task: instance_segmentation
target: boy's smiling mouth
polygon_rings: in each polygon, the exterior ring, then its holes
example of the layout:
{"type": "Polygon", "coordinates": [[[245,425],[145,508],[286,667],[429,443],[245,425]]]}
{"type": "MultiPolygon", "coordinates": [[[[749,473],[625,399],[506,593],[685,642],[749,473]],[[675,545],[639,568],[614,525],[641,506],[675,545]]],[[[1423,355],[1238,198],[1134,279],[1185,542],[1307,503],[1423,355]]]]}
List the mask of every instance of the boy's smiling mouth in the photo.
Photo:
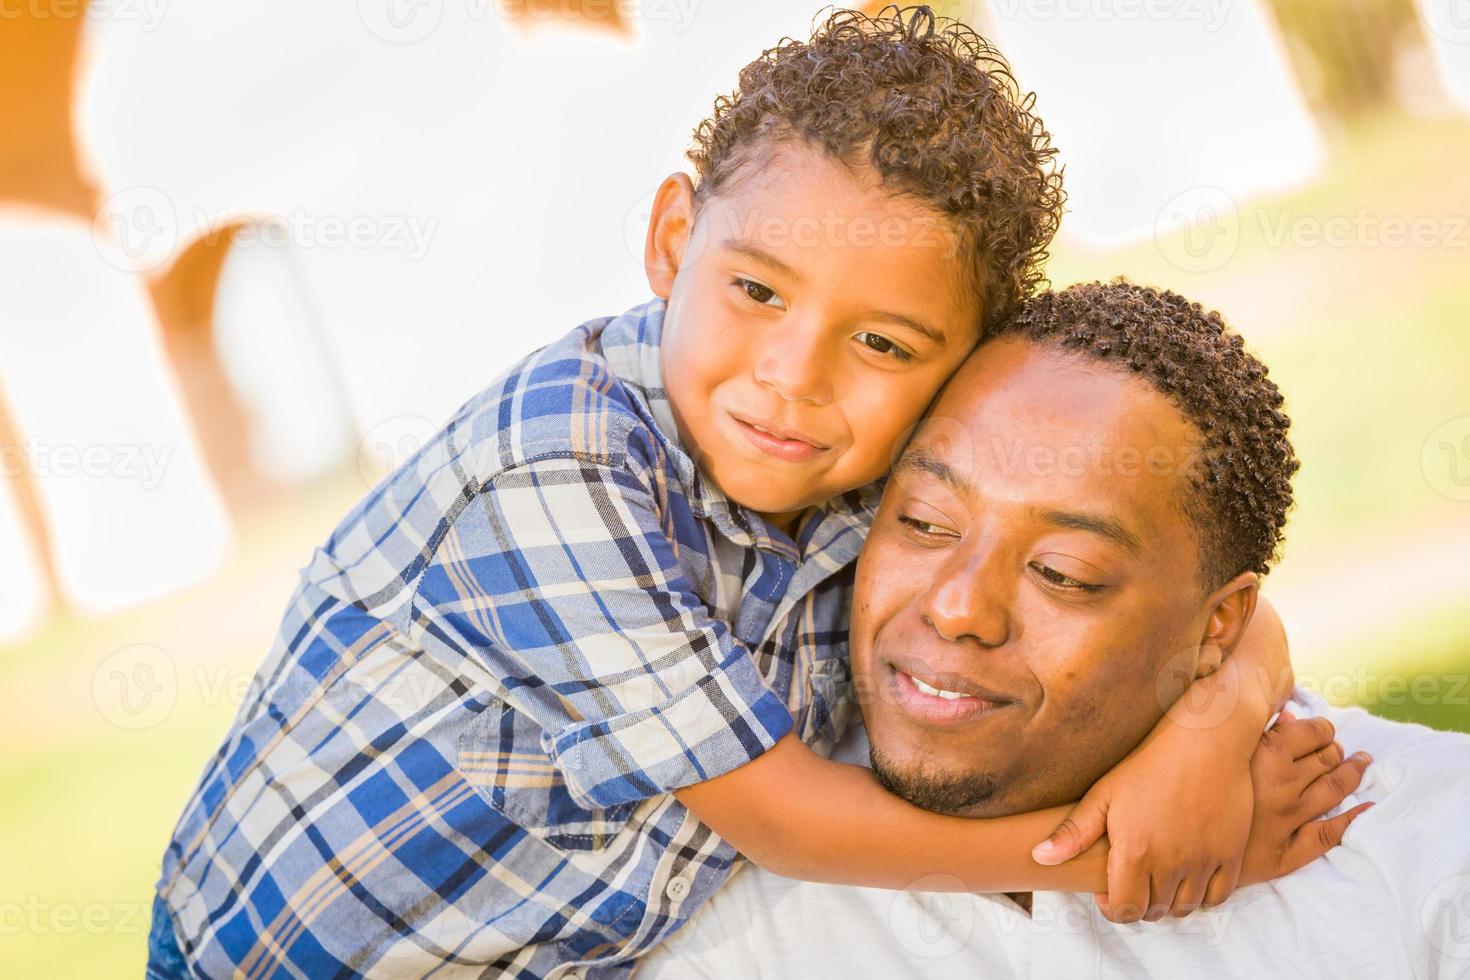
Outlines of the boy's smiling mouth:
{"type": "Polygon", "coordinates": [[[754,446],[767,454],[788,462],[800,462],[808,460],[828,450],[826,446],[820,444],[803,434],[730,411],[729,416],[743,436],[754,446]]]}

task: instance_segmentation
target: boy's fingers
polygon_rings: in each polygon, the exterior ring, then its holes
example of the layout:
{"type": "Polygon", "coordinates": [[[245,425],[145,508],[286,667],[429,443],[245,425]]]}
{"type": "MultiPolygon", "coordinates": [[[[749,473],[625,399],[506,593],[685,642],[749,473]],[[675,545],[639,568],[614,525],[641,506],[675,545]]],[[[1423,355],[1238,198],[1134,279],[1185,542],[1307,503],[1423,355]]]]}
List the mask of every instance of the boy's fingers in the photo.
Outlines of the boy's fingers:
{"type": "Polygon", "coordinates": [[[1138,921],[1144,914],[1149,901],[1149,878],[1144,872],[1141,861],[1126,854],[1115,846],[1108,856],[1108,902],[1110,909],[1103,914],[1114,923],[1129,923],[1138,921]]]}
{"type": "Polygon", "coordinates": [[[1204,901],[1208,887],[1214,876],[1190,876],[1181,884],[1170,908],[1170,914],[1177,918],[1185,917],[1196,911],[1204,901]]]}
{"type": "Polygon", "coordinates": [[[1344,752],[1339,742],[1333,741],[1296,761],[1301,765],[1307,767],[1309,771],[1317,774],[1330,772],[1344,761],[1344,752]]]}
{"type": "Polygon", "coordinates": [[[1359,815],[1373,806],[1372,801],[1359,805],[1333,818],[1309,822],[1296,832],[1289,847],[1281,871],[1282,875],[1297,870],[1341,843],[1346,830],[1359,815]]]}
{"type": "Polygon", "coordinates": [[[1180,890],[1184,875],[1176,873],[1167,877],[1155,877],[1151,883],[1150,899],[1143,920],[1151,922],[1161,919],[1170,912],[1180,890]]]}
{"type": "Polygon", "coordinates": [[[1335,737],[1335,729],[1331,722],[1324,718],[1295,719],[1283,726],[1278,721],[1285,749],[1291,758],[1300,759],[1331,743],[1335,737]]]}
{"type": "Polygon", "coordinates": [[[1226,901],[1237,887],[1241,866],[1239,862],[1232,862],[1222,866],[1213,874],[1207,887],[1202,905],[1206,907],[1218,906],[1226,901]]]}
{"type": "Polygon", "coordinates": [[[1033,849],[1032,857],[1037,863],[1050,866],[1062,863],[1085,851],[1102,837],[1106,830],[1106,804],[1089,793],[1074,808],[1050,836],[1033,849]]]}
{"type": "Polygon", "coordinates": [[[1367,753],[1358,752],[1312,782],[1303,793],[1297,812],[1302,820],[1311,820],[1320,817],[1340,804],[1345,797],[1357,789],[1371,760],[1367,753]]]}

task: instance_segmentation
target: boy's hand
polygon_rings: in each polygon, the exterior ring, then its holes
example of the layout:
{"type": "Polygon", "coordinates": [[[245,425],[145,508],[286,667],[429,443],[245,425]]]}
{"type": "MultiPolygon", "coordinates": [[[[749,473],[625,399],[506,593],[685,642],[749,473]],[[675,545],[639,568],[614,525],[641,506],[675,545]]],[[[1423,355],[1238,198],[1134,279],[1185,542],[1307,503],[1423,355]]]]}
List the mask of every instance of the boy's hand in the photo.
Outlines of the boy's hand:
{"type": "Polygon", "coordinates": [[[1329,819],[1319,819],[1356,790],[1372,758],[1365,752],[1357,752],[1344,761],[1342,747],[1334,741],[1335,729],[1326,718],[1300,719],[1283,710],[1272,728],[1263,735],[1251,761],[1252,780],[1256,788],[1254,815],[1241,878],[1247,885],[1269,880],[1299,869],[1340,843],[1349,824],[1374,803],[1364,803],[1329,819]]]}
{"type": "Polygon", "coordinates": [[[1253,794],[1249,760],[1238,753],[1209,757],[1209,768],[1201,769],[1201,751],[1214,751],[1205,733],[1180,731],[1171,739],[1152,737],[1094,784],[1054,834],[1033,853],[1039,863],[1052,864],[1071,857],[1105,833],[1109,844],[1107,863],[1108,892],[1097,896],[1098,907],[1111,922],[1155,921],[1166,913],[1184,916],[1210,899],[1221,900],[1233,889],[1252,828],[1253,794]]]}
{"type": "Polygon", "coordinates": [[[1345,762],[1326,719],[1301,721],[1284,712],[1247,762],[1233,763],[1229,753],[1201,769],[1200,754],[1204,732],[1181,732],[1170,738],[1152,737],[1093,786],[1046,844],[1034,853],[1039,862],[1049,865],[1071,857],[1105,833],[1109,841],[1107,893],[1096,896],[1100,912],[1113,922],[1155,921],[1167,914],[1184,917],[1198,908],[1223,903],[1241,880],[1254,884],[1295,870],[1339,843],[1347,826],[1369,803],[1326,821],[1317,820],[1357,787],[1369,759],[1360,754],[1345,762]]]}

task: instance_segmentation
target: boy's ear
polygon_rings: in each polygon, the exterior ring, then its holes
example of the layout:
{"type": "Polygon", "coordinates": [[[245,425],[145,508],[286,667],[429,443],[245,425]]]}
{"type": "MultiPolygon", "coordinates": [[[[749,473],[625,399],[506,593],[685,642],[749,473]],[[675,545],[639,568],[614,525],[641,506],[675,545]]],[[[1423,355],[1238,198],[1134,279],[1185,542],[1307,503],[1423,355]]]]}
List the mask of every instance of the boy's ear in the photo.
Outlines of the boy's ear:
{"type": "Polygon", "coordinates": [[[1255,612],[1259,591],[1259,576],[1253,572],[1243,572],[1216,590],[1205,602],[1210,611],[1201,640],[1197,676],[1203,677],[1213,673],[1240,642],[1255,612]]]}
{"type": "Polygon", "coordinates": [[[690,177],[677,171],[662,182],[654,196],[645,245],[645,268],[649,284],[654,294],[665,300],[669,299],[677,272],[684,259],[694,224],[694,191],[690,177]]]}

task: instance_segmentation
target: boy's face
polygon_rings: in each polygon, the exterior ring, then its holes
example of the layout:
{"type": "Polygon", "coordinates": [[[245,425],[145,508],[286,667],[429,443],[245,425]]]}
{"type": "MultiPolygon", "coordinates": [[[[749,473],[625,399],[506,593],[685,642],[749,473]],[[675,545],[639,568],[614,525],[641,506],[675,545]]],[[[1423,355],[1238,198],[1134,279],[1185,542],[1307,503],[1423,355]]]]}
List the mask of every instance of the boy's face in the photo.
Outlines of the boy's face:
{"type": "Polygon", "coordinates": [[[667,179],[656,196],[646,249],[650,284],[668,302],[661,358],[666,389],[683,440],[701,468],[725,494],[789,531],[802,510],[879,478],[890,466],[902,441],[940,387],[977,342],[981,311],[953,233],[942,216],[913,199],[883,188],[869,172],[854,173],[820,151],[785,146],[764,162],[751,164],[725,192],[704,202],[695,218],[689,180],[681,174],[667,179]]]}

